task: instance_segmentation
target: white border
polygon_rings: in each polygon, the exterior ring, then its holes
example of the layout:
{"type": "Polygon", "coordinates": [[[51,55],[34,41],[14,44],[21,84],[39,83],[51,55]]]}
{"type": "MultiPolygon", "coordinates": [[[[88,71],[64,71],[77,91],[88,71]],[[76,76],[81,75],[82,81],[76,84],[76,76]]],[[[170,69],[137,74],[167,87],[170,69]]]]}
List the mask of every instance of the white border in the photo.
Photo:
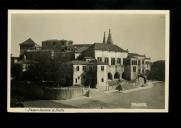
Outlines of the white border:
{"type": "Polygon", "coordinates": [[[10,112],[16,112],[20,113],[24,112],[31,113],[92,113],[96,112],[103,113],[141,113],[148,112],[146,113],[160,112],[164,112],[164,113],[169,111],[169,31],[170,31],[169,27],[170,23],[169,19],[170,11],[168,10],[8,10],[8,54],[7,52],[8,57],[7,78],[8,87],[7,92],[7,111],[10,112]],[[57,108],[34,108],[33,107],[34,111],[32,111],[28,108],[11,108],[10,105],[10,80],[10,68],[11,40],[11,15],[16,13],[21,14],[47,14],[47,13],[52,14],[62,13],[67,14],[78,14],[76,13],[83,14],[165,14],[165,22],[166,20],[165,27],[165,63],[165,109],[127,109],[123,108],[119,109],[69,109],[65,108],[61,109],[57,108]]]}

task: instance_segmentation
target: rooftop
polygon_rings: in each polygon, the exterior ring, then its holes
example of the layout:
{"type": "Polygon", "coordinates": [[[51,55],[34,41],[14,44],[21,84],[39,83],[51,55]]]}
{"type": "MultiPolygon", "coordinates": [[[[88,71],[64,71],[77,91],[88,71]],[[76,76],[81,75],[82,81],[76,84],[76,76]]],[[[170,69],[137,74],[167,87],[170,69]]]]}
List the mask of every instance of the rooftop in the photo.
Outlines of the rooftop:
{"type": "Polygon", "coordinates": [[[89,48],[92,44],[75,44],[73,45],[74,47],[75,50],[76,48],[75,52],[80,53],[89,48]]]}
{"type": "Polygon", "coordinates": [[[102,62],[92,61],[89,62],[81,60],[73,60],[71,61],[65,62],[64,64],[78,65],[94,65],[92,64],[101,65],[106,65],[106,64],[102,62]]]}
{"type": "Polygon", "coordinates": [[[141,55],[136,53],[128,53],[128,57],[133,57],[131,58],[138,57],[147,57],[145,55],[141,55]]]}
{"type": "Polygon", "coordinates": [[[71,40],[59,39],[48,39],[50,40],[41,41],[44,42],[60,42],[65,41],[74,42],[71,40]]]}
{"type": "Polygon", "coordinates": [[[122,52],[127,52],[129,51],[125,50],[114,44],[110,44],[100,43],[95,43],[89,47],[91,49],[92,48],[96,50],[109,51],[122,52]]]}
{"type": "Polygon", "coordinates": [[[19,44],[22,46],[31,46],[38,45],[30,38],[28,38],[28,39],[21,43],[19,44]]]}

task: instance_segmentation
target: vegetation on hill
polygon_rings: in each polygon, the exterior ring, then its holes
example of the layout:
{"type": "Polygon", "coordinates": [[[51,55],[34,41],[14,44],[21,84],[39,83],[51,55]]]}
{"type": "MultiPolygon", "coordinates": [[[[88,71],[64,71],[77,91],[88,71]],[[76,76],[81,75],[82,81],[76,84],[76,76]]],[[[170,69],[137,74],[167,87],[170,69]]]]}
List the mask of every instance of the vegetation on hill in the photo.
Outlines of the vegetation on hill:
{"type": "Polygon", "coordinates": [[[165,79],[165,61],[163,60],[158,60],[160,61],[156,61],[151,64],[151,70],[148,74],[147,79],[149,80],[153,80],[164,81],[165,79]]]}

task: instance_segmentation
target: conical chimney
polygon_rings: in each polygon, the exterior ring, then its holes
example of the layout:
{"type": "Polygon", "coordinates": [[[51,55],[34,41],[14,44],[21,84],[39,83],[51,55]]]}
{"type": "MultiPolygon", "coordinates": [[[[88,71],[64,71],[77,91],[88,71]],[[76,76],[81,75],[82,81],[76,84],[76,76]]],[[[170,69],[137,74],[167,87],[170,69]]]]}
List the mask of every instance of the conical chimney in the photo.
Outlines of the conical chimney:
{"type": "Polygon", "coordinates": [[[106,33],[104,32],[103,42],[105,45],[106,41],[106,33]]]}
{"type": "Polygon", "coordinates": [[[111,33],[111,30],[109,28],[109,32],[107,40],[107,44],[113,44],[111,33]]]}

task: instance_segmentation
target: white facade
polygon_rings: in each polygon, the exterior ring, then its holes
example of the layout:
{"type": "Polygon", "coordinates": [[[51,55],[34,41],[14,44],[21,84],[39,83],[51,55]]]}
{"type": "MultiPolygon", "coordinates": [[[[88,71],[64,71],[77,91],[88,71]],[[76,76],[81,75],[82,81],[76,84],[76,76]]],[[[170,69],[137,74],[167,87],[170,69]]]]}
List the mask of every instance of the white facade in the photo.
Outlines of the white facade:
{"type": "Polygon", "coordinates": [[[126,58],[127,58],[128,54],[127,52],[122,52],[108,51],[95,50],[95,57],[97,60],[99,56],[100,57],[102,58],[102,62],[105,62],[105,58],[109,58],[109,63],[107,64],[111,65],[111,58],[115,58],[115,64],[117,65],[118,64],[117,61],[118,58],[121,58],[121,65],[123,65],[123,59],[126,58]]]}
{"type": "Polygon", "coordinates": [[[83,81],[83,76],[84,78],[83,74],[84,76],[83,66],[84,66],[88,67],[85,65],[73,65],[73,85],[81,85],[83,81]]]}
{"type": "Polygon", "coordinates": [[[108,84],[107,81],[108,80],[107,75],[107,65],[97,65],[97,86],[104,86],[108,84]]]}

